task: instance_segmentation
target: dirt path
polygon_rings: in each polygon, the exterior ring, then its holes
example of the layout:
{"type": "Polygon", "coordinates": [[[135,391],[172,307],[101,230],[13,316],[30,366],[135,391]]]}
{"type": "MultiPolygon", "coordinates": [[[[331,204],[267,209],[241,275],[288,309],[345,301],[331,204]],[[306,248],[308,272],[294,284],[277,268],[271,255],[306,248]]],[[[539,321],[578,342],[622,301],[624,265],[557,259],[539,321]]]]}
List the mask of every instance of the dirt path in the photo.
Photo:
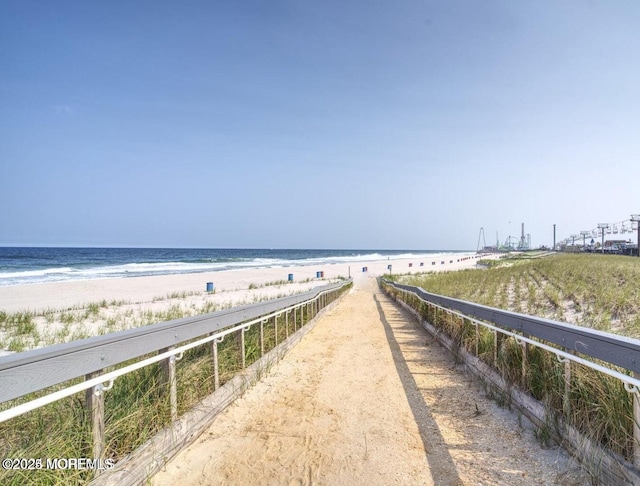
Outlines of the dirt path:
{"type": "Polygon", "coordinates": [[[530,432],[519,427],[517,418],[486,399],[483,392],[465,375],[456,369],[449,355],[433,341],[417,324],[378,289],[373,278],[360,276],[351,292],[331,311],[320,319],[315,328],[259,383],[227,409],[197,441],[173,459],[152,481],[152,485],[267,484],[366,484],[485,485],[550,484],[587,484],[561,451],[541,448],[530,432]]]}

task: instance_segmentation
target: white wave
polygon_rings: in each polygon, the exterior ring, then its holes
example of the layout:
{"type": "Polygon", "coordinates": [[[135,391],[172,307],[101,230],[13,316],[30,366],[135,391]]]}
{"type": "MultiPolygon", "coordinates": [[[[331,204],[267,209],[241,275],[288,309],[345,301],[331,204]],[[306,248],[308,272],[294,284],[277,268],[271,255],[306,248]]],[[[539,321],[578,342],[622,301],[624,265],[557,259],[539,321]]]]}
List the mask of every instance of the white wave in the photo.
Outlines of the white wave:
{"type": "Polygon", "coordinates": [[[461,253],[451,252],[425,253],[408,253],[388,255],[377,253],[359,253],[346,256],[329,256],[304,259],[258,258],[232,261],[206,262],[177,262],[133,263],[83,268],[62,267],[0,273],[0,286],[75,280],[84,280],[108,278],[144,276],[229,270],[240,268],[262,268],[266,267],[279,268],[290,266],[298,266],[319,265],[340,263],[408,259],[432,259],[461,253]]]}
{"type": "Polygon", "coordinates": [[[0,272],[0,279],[21,278],[44,277],[51,275],[60,275],[74,272],[74,269],[66,267],[62,267],[58,268],[50,268],[39,270],[33,270],[18,272],[0,272]]]}

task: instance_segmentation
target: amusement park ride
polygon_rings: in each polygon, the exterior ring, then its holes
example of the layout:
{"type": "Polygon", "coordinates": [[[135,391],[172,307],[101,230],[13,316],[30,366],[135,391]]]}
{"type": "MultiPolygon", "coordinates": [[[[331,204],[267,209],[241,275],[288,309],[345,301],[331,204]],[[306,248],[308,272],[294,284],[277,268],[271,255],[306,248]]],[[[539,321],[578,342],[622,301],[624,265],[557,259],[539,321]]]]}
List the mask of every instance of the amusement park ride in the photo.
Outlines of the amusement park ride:
{"type": "Polygon", "coordinates": [[[483,227],[481,227],[478,239],[477,250],[479,252],[512,251],[526,251],[531,249],[531,234],[525,234],[524,223],[521,223],[521,234],[520,238],[513,236],[508,236],[502,245],[500,242],[496,231],[496,246],[487,246],[483,227]],[[480,244],[482,239],[482,247],[480,244]]]}
{"type": "MultiPolygon", "coordinates": [[[[555,238],[555,223],[554,227],[554,250],[574,252],[593,252],[632,255],[638,256],[640,245],[640,214],[632,214],[629,219],[611,224],[607,223],[599,223],[596,228],[589,230],[584,230],[556,243],[555,238]],[[631,236],[622,236],[628,234],[637,233],[637,242],[633,242],[631,236]]],[[[525,234],[524,223],[521,224],[521,237],[510,236],[501,244],[496,231],[496,246],[487,246],[484,230],[481,226],[476,250],[481,253],[501,251],[505,252],[512,251],[525,251],[533,249],[531,245],[531,234],[525,234]]]]}

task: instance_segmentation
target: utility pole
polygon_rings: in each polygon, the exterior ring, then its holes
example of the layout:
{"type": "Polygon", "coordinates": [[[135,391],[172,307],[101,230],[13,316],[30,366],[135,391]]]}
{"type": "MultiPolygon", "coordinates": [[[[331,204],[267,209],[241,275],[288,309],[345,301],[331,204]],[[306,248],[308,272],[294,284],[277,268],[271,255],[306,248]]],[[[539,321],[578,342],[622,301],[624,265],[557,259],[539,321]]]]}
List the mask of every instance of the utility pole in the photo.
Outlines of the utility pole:
{"type": "Polygon", "coordinates": [[[637,256],[639,256],[640,258],[640,214],[632,214],[631,217],[632,225],[634,221],[635,222],[637,227],[637,256]]]}
{"type": "Polygon", "coordinates": [[[605,230],[609,228],[609,224],[607,223],[599,223],[597,227],[601,230],[601,231],[602,244],[601,251],[604,255],[604,238],[605,230]]]}
{"type": "Polygon", "coordinates": [[[583,237],[583,250],[585,249],[586,245],[586,236],[590,234],[590,231],[581,231],[580,233],[583,237]]]}
{"type": "Polygon", "coordinates": [[[556,251],[556,224],[553,224],[553,245],[552,250],[555,251],[556,251]]]}

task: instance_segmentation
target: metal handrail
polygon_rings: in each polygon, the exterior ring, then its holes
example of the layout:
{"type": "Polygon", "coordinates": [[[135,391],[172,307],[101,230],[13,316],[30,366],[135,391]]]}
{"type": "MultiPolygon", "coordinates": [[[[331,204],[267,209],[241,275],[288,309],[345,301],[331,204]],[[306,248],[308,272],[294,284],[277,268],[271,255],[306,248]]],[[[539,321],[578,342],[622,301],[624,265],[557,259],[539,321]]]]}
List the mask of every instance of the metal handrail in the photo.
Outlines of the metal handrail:
{"type": "MultiPolygon", "coordinates": [[[[8,356],[0,357],[0,403],[4,402],[63,383],[69,380],[108,368],[148,354],[172,348],[151,357],[53,393],[19,406],[20,414],[72,394],[114,379],[131,371],[182,353],[188,349],[224,336],[236,330],[305,305],[332,291],[351,283],[351,279],[323,286],[301,294],[208,314],[202,316],[180,319],[44,348],[8,356]],[[199,340],[183,345],[179,344],[199,338],[199,340]]],[[[0,413],[0,423],[16,415],[10,409],[0,413]]]]}
{"type": "Polygon", "coordinates": [[[245,331],[254,324],[264,321],[305,305],[309,302],[315,300],[329,290],[320,293],[313,298],[306,301],[241,324],[190,343],[167,351],[118,369],[84,381],[80,383],[49,394],[0,412],[0,423],[10,419],[90,388],[98,386],[98,393],[109,390],[113,385],[114,379],[157,362],[173,357],[182,356],[185,351],[215,340],[220,343],[225,336],[241,329],[245,331]],[[105,381],[108,385],[104,386],[105,381]]]}
{"type": "MultiPolygon", "coordinates": [[[[423,288],[395,283],[383,278],[383,283],[398,290],[412,293],[425,302],[451,312],[455,312],[463,317],[500,332],[513,335],[522,340],[527,338],[513,333],[520,333],[560,346],[566,350],[573,351],[640,374],[640,340],[557,321],[495,308],[427,292],[423,288]],[[487,321],[493,323],[496,327],[487,325],[487,321]]],[[[557,354],[566,354],[568,359],[577,360],[572,354],[550,347],[557,354]]],[[[627,376],[629,384],[640,385],[640,381],[627,376]]],[[[530,344],[540,345],[536,340],[530,344]]]]}

